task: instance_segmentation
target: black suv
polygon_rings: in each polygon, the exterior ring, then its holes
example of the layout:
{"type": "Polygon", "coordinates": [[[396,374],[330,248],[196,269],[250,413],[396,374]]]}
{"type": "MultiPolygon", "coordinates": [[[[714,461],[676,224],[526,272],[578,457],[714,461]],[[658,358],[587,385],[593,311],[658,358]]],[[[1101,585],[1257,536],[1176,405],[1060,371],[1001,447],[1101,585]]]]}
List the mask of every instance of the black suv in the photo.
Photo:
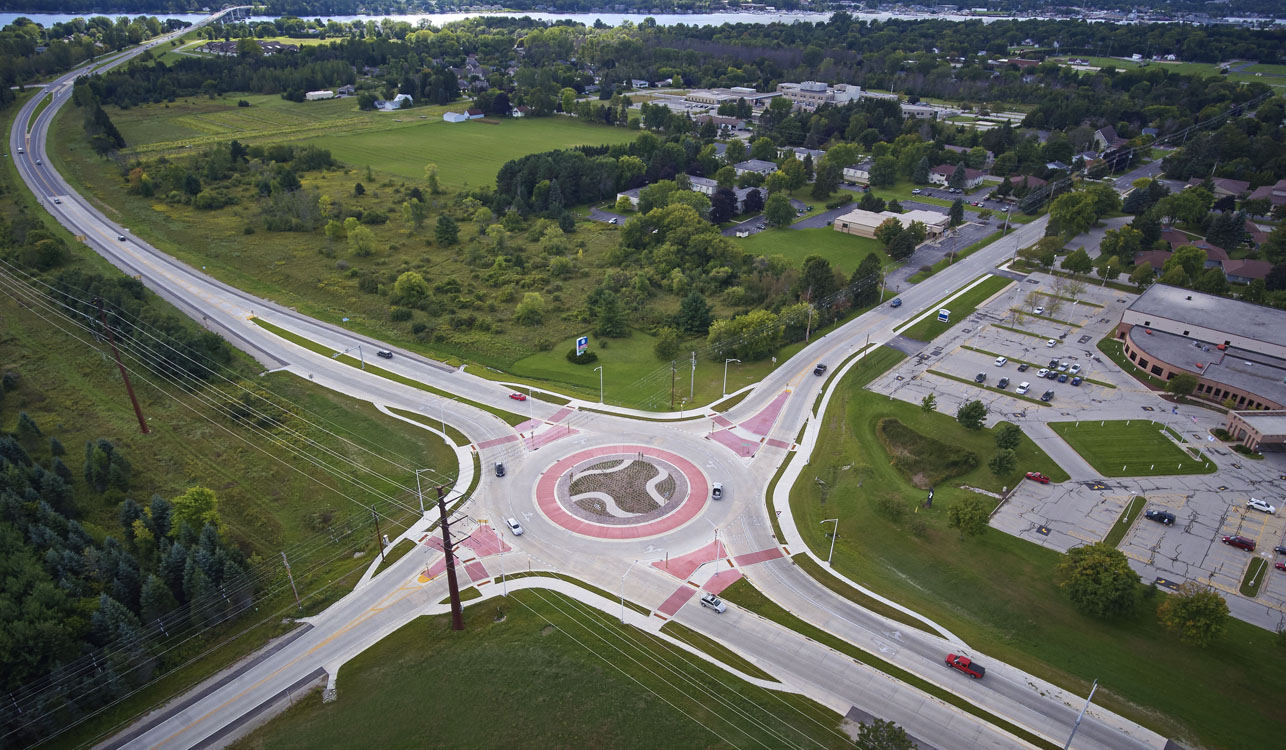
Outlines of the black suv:
{"type": "Polygon", "coordinates": [[[824,364],[818,364],[815,368],[813,372],[814,375],[819,376],[823,375],[827,371],[827,366],[824,364]]]}
{"type": "Polygon", "coordinates": [[[1150,509],[1145,511],[1145,517],[1150,520],[1156,521],[1165,525],[1171,525],[1175,523],[1176,517],[1174,514],[1167,511],[1155,510],[1150,509]]]}
{"type": "Polygon", "coordinates": [[[1054,390],[1046,390],[1041,397],[1041,401],[1046,402],[1050,402],[1054,396],[1054,390]]]}

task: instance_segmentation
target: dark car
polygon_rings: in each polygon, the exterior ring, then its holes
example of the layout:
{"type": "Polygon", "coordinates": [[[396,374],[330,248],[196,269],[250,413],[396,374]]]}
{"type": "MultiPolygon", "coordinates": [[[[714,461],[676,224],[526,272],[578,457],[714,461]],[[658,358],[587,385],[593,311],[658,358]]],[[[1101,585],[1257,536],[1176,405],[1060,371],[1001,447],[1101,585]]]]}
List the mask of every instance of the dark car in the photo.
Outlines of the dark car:
{"type": "Polygon", "coordinates": [[[997,382],[997,387],[1001,389],[1006,389],[1010,382],[1009,377],[1003,377],[997,382]]]}
{"type": "Polygon", "coordinates": [[[979,372],[975,377],[975,382],[979,383],[983,383],[986,379],[986,374],[983,372],[979,372]]]}
{"type": "Polygon", "coordinates": [[[1025,363],[1020,363],[1017,367],[1017,371],[1021,372],[1025,372],[1029,369],[1029,365],[1025,363]]]}
{"type": "Polygon", "coordinates": [[[1150,509],[1145,511],[1145,518],[1167,525],[1172,525],[1176,522],[1176,517],[1172,512],[1150,509]]]}
{"type": "Polygon", "coordinates": [[[1076,376],[1071,379],[1071,386],[1080,386],[1083,380],[1080,376],[1076,376]]]}
{"type": "Polygon", "coordinates": [[[813,372],[814,375],[819,376],[823,375],[827,371],[827,366],[824,364],[818,364],[815,368],[813,372]]]}
{"type": "Polygon", "coordinates": [[[393,353],[388,350],[377,350],[377,356],[381,358],[388,359],[393,359],[393,353]]]}
{"type": "Polygon", "coordinates": [[[1054,396],[1054,390],[1046,390],[1041,397],[1041,401],[1046,402],[1050,402],[1054,396]]]}
{"type": "Polygon", "coordinates": [[[896,308],[902,306],[902,300],[899,298],[895,298],[891,301],[890,305],[892,308],[896,308]]]}
{"type": "Polygon", "coordinates": [[[1057,378],[1057,382],[1064,383],[1068,381],[1068,377],[1067,373],[1060,373],[1057,378]]]}
{"type": "Polygon", "coordinates": [[[1057,359],[1051,359],[1049,363],[1048,368],[1052,370],[1056,370],[1061,362],[1057,359]]]}
{"type": "Polygon", "coordinates": [[[1238,535],[1224,536],[1221,541],[1225,544],[1245,550],[1253,552],[1256,545],[1255,541],[1238,535]]]}
{"type": "Polygon", "coordinates": [[[1274,552],[1277,554],[1286,554],[1286,545],[1279,545],[1274,548],[1274,552]]]}
{"type": "Polygon", "coordinates": [[[1059,377],[1059,373],[1054,370],[1050,370],[1046,375],[1046,379],[1056,379],[1059,377]]]}
{"type": "Polygon", "coordinates": [[[504,477],[506,473],[505,467],[503,462],[495,462],[495,473],[497,477],[504,477]]]}

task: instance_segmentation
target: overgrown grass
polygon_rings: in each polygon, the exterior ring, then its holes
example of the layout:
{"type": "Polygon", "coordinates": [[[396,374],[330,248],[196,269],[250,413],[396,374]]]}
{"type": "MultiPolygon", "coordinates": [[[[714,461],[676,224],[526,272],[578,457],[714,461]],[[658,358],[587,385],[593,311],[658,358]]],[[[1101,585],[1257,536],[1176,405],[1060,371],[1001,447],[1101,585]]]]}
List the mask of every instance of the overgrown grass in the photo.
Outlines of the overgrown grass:
{"type": "Polygon", "coordinates": [[[1109,531],[1103,542],[1113,547],[1117,546],[1128,532],[1135,520],[1146,504],[1146,498],[1141,496],[1134,496],[1127,504],[1121,513],[1117,521],[1109,531]]]}
{"type": "Polygon", "coordinates": [[[893,417],[884,417],[877,422],[875,433],[881,444],[889,455],[891,464],[912,484],[922,489],[928,489],[942,482],[968,473],[977,467],[979,462],[977,454],[955,445],[950,445],[918,432],[893,417]]]}
{"type": "MultiPolygon", "coordinates": [[[[826,556],[831,542],[819,520],[840,517],[834,568],[849,578],[936,621],[982,651],[1083,696],[1094,678],[1101,680],[1095,702],[1178,740],[1206,746],[1250,749],[1276,746],[1286,724],[1276,697],[1286,692],[1286,650],[1276,646],[1274,633],[1237,620],[1230,621],[1226,635],[1208,649],[1180,647],[1152,613],[1156,602],[1143,597],[1136,614],[1108,622],[1080,614],[1059,588],[1055,570],[1062,554],[993,530],[964,541],[947,524],[946,507],[972,494],[952,487],[937,487],[933,507],[911,511],[924,500],[924,492],[910,486],[891,466],[873,434],[873,423],[896,408],[901,421],[930,420],[921,430],[944,441],[979,440],[979,455],[986,455],[990,435],[964,432],[948,415],[923,415],[919,408],[862,390],[866,380],[849,375],[836,390],[821,430],[827,438],[791,491],[791,506],[800,532],[815,555],[826,556]],[[891,516],[886,508],[901,504],[902,514],[891,516]],[[817,477],[827,482],[824,500],[817,477]]],[[[1019,459],[1019,469],[1047,472],[1057,467],[1048,458],[1035,459],[1019,459]]],[[[1012,487],[1017,479],[995,482],[1012,487]]]]}
{"type": "Polygon", "coordinates": [[[620,625],[612,617],[554,592],[527,590],[467,607],[465,632],[451,632],[449,615],[419,618],[377,643],[340,669],[337,702],[324,706],[316,692],[232,747],[242,750],[373,746],[679,748],[731,745],[851,747],[851,741],[838,730],[840,716],[810,700],[753,686],[647,633],[620,625]],[[435,719],[425,721],[424,696],[433,696],[435,719]],[[705,691],[713,691],[720,699],[712,703],[705,691]],[[451,690],[440,690],[444,680],[452,684],[451,690]]]}
{"type": "Polygon", "coordinates": [[[929,308],[928,316],[916,323],[899,331],[901,335],[914,339],[927,342],[932,340],[953,326],[964,320],[975,311],[977,307],[992,296],[1014,283],[1012,279],[1001,276],[985,275],[982,281],[972,288],[948,302],[945,298],[929,308]],[[941,323],[937,318],[937,310],[946,308],[950,310],[950,321],[941,323]]]}
{"type": "Polygon", "coordinates": [[[1174,444],[1163,432],[1164,426],[1151,420],[1129,420],[1068,422],[1051,422],[1048,426],[1099,472],[1107,477],[1147,476],[1214,473],[1218,467],[1207,459],[1193,457],[1174,444]]]}
{"type": "Polygon", "coordinates": [[[736,241],[747,253],[766,256],[781,255],[797,266],[802,265],[805,258],[811,255],[818,255],[828,260],[832,266],[845,274],[851,274],[866,256],[873,253],[878,255],[884,264],[890,262],[880,242],[872,238],[860,237],[835,230],[830,226],[808,229],[770,228],[736,241]]]}

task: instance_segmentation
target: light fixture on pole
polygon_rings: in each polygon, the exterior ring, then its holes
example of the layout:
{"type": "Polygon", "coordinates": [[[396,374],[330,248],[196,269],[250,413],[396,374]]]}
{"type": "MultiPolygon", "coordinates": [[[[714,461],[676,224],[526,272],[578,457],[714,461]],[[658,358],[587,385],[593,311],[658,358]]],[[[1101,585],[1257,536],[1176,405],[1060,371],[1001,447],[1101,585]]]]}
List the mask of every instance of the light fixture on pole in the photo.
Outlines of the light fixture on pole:
{"type": "Polygon", "coordinates": [[[725,365],[723,383],[722,395],[726,396],[726,388],[727,374],[728,364],[732,362],[740,363],[741,361],[738,359],[728,358],[730,359],[725,359],[725,365]]]}
{"type": "Polygon", "coordinates": [[[421,468],[415,470],[416,481],[417,485],[417,494],[419,501],[420,511],[422,517],[425,511],[423,503],[423,498],[420,477],[421,472],[425,471],[430,469],[421,468]]]}
{"type": "Polygon", "coordinates": [[[827,560],[827,565],[833,567],[831,562],[833,555],[833,551],[835,540],[838,535],[838,518],[833,519],[826,519],[821,521],[820,524],[830,523],[834,523],[834,526],[830,548],[827,560]]]}
{"type": "Polygon", "coordinates": [[[594,369],[600,374],[600,404],[604,403],[603,402],[603,368],[604,367],[600,366],[594,369]]]}
{"type": "Polygon", "coordinates": [[[637,559],[632,561],[621,578],[620,593],[620,620],[623,625],[624,623],[624,584],[625,580],[632,568],[638,561],[637,559]]]}

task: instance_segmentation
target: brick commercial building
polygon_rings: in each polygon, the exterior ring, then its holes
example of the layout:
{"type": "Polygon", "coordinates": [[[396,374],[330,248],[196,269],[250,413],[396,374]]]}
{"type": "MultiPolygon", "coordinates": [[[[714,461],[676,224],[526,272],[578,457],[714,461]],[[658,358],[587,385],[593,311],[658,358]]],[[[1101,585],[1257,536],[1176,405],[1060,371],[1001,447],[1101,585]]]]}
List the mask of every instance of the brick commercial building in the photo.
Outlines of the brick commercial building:
{"type": "Polygon", "coordinates": [[[906,229],[914,220],[925,224],[927,238],[933,238],[941,235],[948,225],[949,217],[944,213],[922,210],[911,210],[900,214],[888,211],[878,213],[860,209],[856,209],[836,218],[833,223],[833,228],[838,231],[863,237],[874,238],[876,229],[889,218],[897,218],[906,229]]]}
{"type": "Polygon", "coordinates": [[[1199,378],[1194,396],[1219,403],[1230,401],[1234,410],[1286,409],[1286,311],[1174,287],[1157,284],[1150,287],[1124,311],[1115,335],[1123,342],[1125,355],[1136,368],[1166,381],[1183,372],[1199,378]]]}
{"type": "Polygon", "coordinates": [[[1286,450],[1286,410],[1274,410],[1272,411],[1235,411],[1228,414],[1225,429],[1233,438],[1253,450],[1286,450]]]}

